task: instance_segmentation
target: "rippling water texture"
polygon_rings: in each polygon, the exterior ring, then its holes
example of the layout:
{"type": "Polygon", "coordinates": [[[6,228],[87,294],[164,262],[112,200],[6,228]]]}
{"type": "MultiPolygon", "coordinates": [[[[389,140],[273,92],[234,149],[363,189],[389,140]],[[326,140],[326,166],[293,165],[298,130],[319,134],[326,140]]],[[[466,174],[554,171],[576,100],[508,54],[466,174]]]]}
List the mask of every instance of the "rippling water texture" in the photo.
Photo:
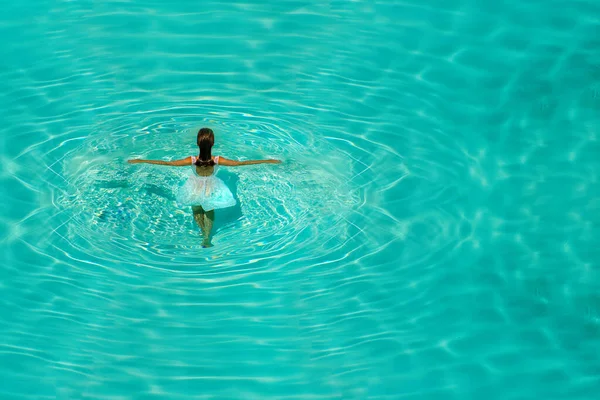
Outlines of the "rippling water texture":
{"type": "Polygon", "coordinates": [[[593,399],[600,393],[600,189],[600,3],[596,1],[284,1],[262,2],[33,0],[4,2],[0,25],[0,190],[0,399],[593,399]],[[214,248],[204,249],[190,210],[176,207],[175,192],[190,170],[124,163],[130,157],[173,159],[195,154],[195,131],[205,125],[216,130],[216,153],[231,158],[281,158],[285,163],[219,171],[236,196],[239,206],[216,213],[214,248]]]}

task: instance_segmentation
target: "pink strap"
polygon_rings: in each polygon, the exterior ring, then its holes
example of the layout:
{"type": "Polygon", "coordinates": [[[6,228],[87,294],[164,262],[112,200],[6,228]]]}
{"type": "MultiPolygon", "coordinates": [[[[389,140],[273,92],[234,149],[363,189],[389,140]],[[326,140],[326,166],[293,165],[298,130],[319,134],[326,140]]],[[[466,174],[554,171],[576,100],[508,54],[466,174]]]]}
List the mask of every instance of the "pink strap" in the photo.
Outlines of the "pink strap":
{"type": "MultiPolygon", "coordinates": [[[[191,156],[191,160],[192,160],[191,164],[194,165],[196,162],[197,158],[195,156],[191,156]]],[[[218,164],[219,162],[219,156],[215,156],[214,158],[215,164],[218,164]]]]}

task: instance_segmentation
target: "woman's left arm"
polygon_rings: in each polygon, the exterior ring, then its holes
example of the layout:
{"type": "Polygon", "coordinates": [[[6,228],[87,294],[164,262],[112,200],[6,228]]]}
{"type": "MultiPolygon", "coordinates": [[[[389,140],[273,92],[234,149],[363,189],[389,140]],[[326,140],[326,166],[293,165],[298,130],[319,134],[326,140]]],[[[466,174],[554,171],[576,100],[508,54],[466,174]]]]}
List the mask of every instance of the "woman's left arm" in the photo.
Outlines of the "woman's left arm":
{"type": "Polygon", "coordinates": [[[172,161],[153,160],[137,159],[131,159],[127,161],[128,163],[133,164],[143,163],[160,165],[175,166],[186,166],[191,165],[191,161],[192,161],[191,157],[186,157],[188,158],[172,161]]]}

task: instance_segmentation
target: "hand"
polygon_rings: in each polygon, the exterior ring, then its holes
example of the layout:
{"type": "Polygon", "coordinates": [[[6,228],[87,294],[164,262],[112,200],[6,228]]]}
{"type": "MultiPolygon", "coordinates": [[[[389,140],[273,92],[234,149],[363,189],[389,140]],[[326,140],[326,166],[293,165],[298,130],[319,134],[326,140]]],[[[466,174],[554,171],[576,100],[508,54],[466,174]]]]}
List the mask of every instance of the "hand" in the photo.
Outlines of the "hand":
{"type": "Polygon", "coordinates": [[[280,160],[272,159],[266,161],[269,163],[276,164],[280,164],[281,162],[280,160]]]}
{"type": "Polygon", "coordinates": [[[131,159],[127,161],[128,163],[133,164],[141,163],[144,161],[140,159],[131,159]]]}

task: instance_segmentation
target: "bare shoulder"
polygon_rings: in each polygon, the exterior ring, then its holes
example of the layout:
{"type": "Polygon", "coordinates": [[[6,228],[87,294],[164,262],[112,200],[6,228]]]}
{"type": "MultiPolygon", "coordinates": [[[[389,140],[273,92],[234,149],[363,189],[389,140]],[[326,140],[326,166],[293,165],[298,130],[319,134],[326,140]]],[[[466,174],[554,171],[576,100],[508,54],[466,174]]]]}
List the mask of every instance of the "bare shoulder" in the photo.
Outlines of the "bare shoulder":
{"type": "Polygon", "coordinates": [[[225,166],[234,166],[239,164],[236,161],[228,159],[222,156],[215,156],[214,158],[217,163],[217,164],[225,166]]]}
{"type": "Polygon", "coordinates": [[[192,156],[188,156],[188,157],[178,160],[171,162],[176,166],[182,166],[191,165],[193,158],[192,160],[192,156]]]}

